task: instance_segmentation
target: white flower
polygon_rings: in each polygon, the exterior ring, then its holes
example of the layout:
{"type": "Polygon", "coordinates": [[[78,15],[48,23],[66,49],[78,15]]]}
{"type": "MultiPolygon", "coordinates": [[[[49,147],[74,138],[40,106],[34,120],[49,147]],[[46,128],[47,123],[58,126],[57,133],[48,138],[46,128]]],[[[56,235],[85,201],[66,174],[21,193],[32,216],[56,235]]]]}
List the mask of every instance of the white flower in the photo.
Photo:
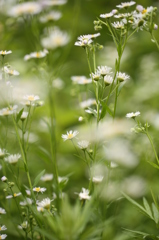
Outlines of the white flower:
{"type": "Polygon", "coordinates": [[[90,200],[91,196],[89,196],[89,190],[88,190],[84,188],[82,188],[82,192],[79,193],[79,196],[80,200],[90,200]]]}
{"type": "Polygon", "coordinates": [[[8,11],[8,15],[15,17],[18,17],[22,15],[35,14],[37,14],[41,12],[42,8],[40,4],[35,2],[24,2],[26,3],[21,3],[14,6],[8,11]]]}
{"type": "Polygon", "coordinates": [[[0,207],[0,216],[2,214],[6,214],[6,213],[5,209],[4,209],[0,207]]]}
{"type": "Polygon", "coordinates": [[[101,175],[97,176],[93,176],[92,181],[95,183],[99,183],[103,181],[103,176],[101,175]]]}
{"type": "Polygon", "coordinates": [[[101,14],[100,13],[100,17],[103,18],[109,18],[113,16],[114,15],[113,12],[109,12],[111,13],[101,14]]]}
{"type": "Polygon", "coordinates": [[[28,223],[29,222],[25,221],[20,225],[18,225],[18,228],[21,229],[27,229],[28,227],[28,223]]]}
{"type": "Polygon", "coordinates": [[[80,107],[82,108],[86,108],[91,106],[92,105],[96,105],[96,100],[94,99],[88,99],[80,103],[80,107]]]}
{"type": "Polygon", "coordinates": [[[112,23],[112,26],[117,29],[123,29],[124,27],[124,23],[122,22],[118,22],[120,21],[112,23]]]}
{"type": "Polygon", "coordinates": [[[43,208],[48,209],[50,208],[51,201],[54,201],[49,199],[51,198],[46,197],[48,198],[43,199],[41,202],[37,202],[37,204],[38,206],[43,208]]]}
{"type": "Polygon", "coordinates": [[[47,174],[43,175],[40,179],[45,182],[47,181],[51,181],[53,178],[53,174],[47,174]]]}
{"type": "Polygon", "coordinates": [[[13,70],[11,69],[6,66],[4,68],[5,73],[9,74],[10,75],[15,75],[15,76],[19,75],[19,72],[15,70],[13,70]]]}
{"type": "Polygon", "coordinates": [[[63,80],[59,78],[57,78],[53,80],[52,83],[53,88],[55,88],[59,90],[64,88],[64,84],[65,85],[63,80]]]}
{"type": "Polygon", "coordinates": [[[39,20],[41,21],[39,22],[45,23],[49,21],[54,20],[54,21],[60,19],[62,15],[61,12],[57,11],[51,11],[51,12],[42,16],[41,16],[39,20]]]}
{"type": "Polygon", "coordinates": [[[81,116],[79,116],[78,121],[81,122],[83,121],[83,117],[81,116]]]}
{"type": "Polygon", "coordinates": [[[65,32],[60,30],[58,27],[54,27],[50,32],[49,35],[41,40],[42,46],[48,49],[54,49],[58,47],[61,47],[67,44],[68,44],[68,43],[70,39],[69,35],[65,32]]]}
{"type": "Polygon", "coordinates": [[[2,159],[6,154],[6,150],[5,149],[1,149],[0,147],[0,159],[2,159]]]}
{"type": "Polygon", "coordinates": [[[3,50],[5,51],[1,50],[0,53],[0,55],[4,56],[12,53],[12,51],[10,49],[9,51],[3,50]]]}
{"type": "Polygon", "coordinates": [[[33,190],[34,191],[39,193],[40,191],[42,193],[46,191],[46,188],[36,187],[34,187],[33,190]]]}
{"type": "Polygon", "coordinates": [[[87,78],[84,76],[72,76],[71,79],[74,83],[82,85],[88,84],[92,83],[92,79],[91,78],[87,78]]]}
{"type": "Polygon", "coordinates": [[[86,150],[88,147],[90,143],[88,142],[90,141],[85,140],[81,140],[83,141],[80,141],[77,143],[79,148],[83,150],[86,150]]]}
{"type": "Polygon", "coordinates": [[[62,134],[62,137],[64,141],[73,139],[73,138],[77,136],[79,132],[77,130],[73,131],[71,129],[68,133],[67,131],[67,134],[62,134]]]}
{"type": "Polygon", "coordinates": [[[24,60],[26,61],[32,58],[41,58],[45,57],[48,53],[48,52],[45,48],[43,51],[35,52],[33,52],[24,56],[24,60]]]}
{"type": "Polygon", "coordinates": [[[8,236],[6,234],[2,234],[1,236],[0,234],[0,239],[4,239],[8,236]]]}
{"type": "Polygon", "coordinates": [[[20,191],[19,193],[15,193],[12,195],[10,195],[6,196],[6,199],[15,198],[21,195],[20,191]]]}
{"type": "Polygon", "coordinates": [[[122,82],[130,78],[130,76],[125,74],[126,73],[122,73],[121,72],[117,73],[117,78],[119,82],[122,82]]]}
{"type": "Polygon", "coordinates": [[[126,8],[131,6],[137,3],[133,1],[129,1],[131,2],[125,2],[120,4],[122,5],[118,5],[115,7],[122,8],[126,8]]]}
{"type": "Polygon", "coordinates": [[[105,86],[109,86],[111,83],[112,85],[113,79],[110,75],[106,75],[105,77],[104,75],[104,80],[105,86]]]}
{"type": "Polygon", "coordinates": [[[8,230],[7,229],[5,225],[4,225],[2,226],[0,226],[0,231],[8,230]]]}
{"type": "Polygon", "coordinates": [[[67,3],[67,0],[40,0],[41,5],[45,7],[46,6],[55,6],[62,5],[67,3]]]}
{"type": "Polygon", "coordinates": [[[42,212],[44,212],[44,208],[40,206],[37,206],[37,211],[42,212]]]}
{"type": "Polygon", "coordinates": [[[31,191],[30,190],[26,190],[27,195],[30,196],[31,195],[31,191]]]}
{"type": "Polygon", "coordinates": [[[100,36],[100,33],[96,33],[98,34],[94,34],[82,35],[77,38],[78,40],[79,41],[75,42],[75,45],[78,46],[84,47],[91,44],[93,41],[92,39],[97,37],[100,36]]]}
{"type": "Polygon", "coordinates": [[[97,68],[99,72],[102,76],[104,76],[111,73],[111,69],[113,69],[111,67],[103,66],[98,66],[97,68]]]}
{"type": "Polygon", "coordinates": [[[36,101],[40,99],[39,96],[35,95],[37,96],[33,95],[26,95],[23,97],[26,101],[30,101],[30,103],[36,101]]]}
{"type": "Polygon", "coordinates": [[[27,199],[22,202],[21,200],[20,205],[22,206],[31,205],[33,202],[33,200],[29,198],[25,198],[27,199]]]}
{"type": "Polygon", "coordinates": [[[101,75],[99,70],[96,70],[95,73],[91,73],[90,76],[92,77],[94,81],[98,81],[99,80],[101,75]]]}
{"type": "Polygon", "coordinates": [[[16,164],[18,161],[20,157],[21,159],[21,155],[18,153],[19,154],[14,154],[9,156],[5,158],[5,161],[11,164],[16,164]]]}
{"type": "Polygon", "coordinates": [[[28,112],[24,112],[24,110],[20,118],[21,120],[25,120],[28,116],[28,112]]]}
{"type": "Polygon", "coordinates": [[[129,118],[134,118],[140,115],[140,112],[138,111],[134,113],[133,112],[129,113],[126,114],[126,117],[129,118]]]}
{"type": "Polygon", "coordinates": [[[7,180],[6,176],[3,176],[1,179],[1,181],[6,182],[8,179],[7,180]]]}
{"type": "Polygon", "coordinates": [[[14,113],[14,111],[15,113],[18,106],[16,105],[12,106],[9,107],[5,108],[4,107],[1,111],[0,109],[0,116],[8,116],[14,113]]]}

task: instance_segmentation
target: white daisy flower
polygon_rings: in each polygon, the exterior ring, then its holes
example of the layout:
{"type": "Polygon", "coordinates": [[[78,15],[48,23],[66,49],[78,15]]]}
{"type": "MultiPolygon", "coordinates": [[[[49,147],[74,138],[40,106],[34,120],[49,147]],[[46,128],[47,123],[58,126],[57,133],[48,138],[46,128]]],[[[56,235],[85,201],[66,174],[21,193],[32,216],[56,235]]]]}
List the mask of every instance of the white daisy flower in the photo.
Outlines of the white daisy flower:
{"type": "Polygon", "coordinates": [[[15,198],[21,195],[20,191],[19,193],[15,193],[12,195],[10,195],[6,196],[6,199],[15,198]]]}
{"type": "Polygon", "coordinates": [[[46,191],[46,188],[36,187],[34,187],[33,190],[34,191],[38,193],[41,192],[42,193],[46,191]]]}
{"type": "Polygon", "coordinates": [[[37,204],[38,206],[46,209],[50,209],[51,200],[52,201],[54,201],[49,199],[51,198],[46,197],[48,198],[43,199],[41,202],[37,202],[37,204]]]}
{"type": "Polygon", "coordinates": [[[84,82],[85,80],[86,78],[87,80],[86,76],[71,76],[71,79],[74,84],[78,84],[80,82],[84,82]]]}
{"type": "Polygon", "coordinates": [[[24,15],[32,15],[37,14],[41,12],[42,8],[40,4],[36,2],[23,2],[25,3],[21,3],[14,6],[8,11],[8,15],[14,17],[18,17],[24,15]]]}
{"type": "Polygon", "coordinates": [[[113,12],[109,12],[111,13],[101,14],[100,13],[100,17],[103,18],[110,18],[114,15],[113,12]]]}
{"type": "Polygon", "coordinates": [[[48,53],[48,51],[46,50],[42,50],[44,51],[34,52],[33,52],[24,56],[24,60],[26,61],[32,58],[41,58],[45,57],[48,53]]]}
{"type": "Polygon", "coordinates": [[[92,180],[94,183],[98,183],[102,182],[104,177],[101,175],[97,176],[93,176],[92,180]]]}
{"type": "Polygon", "coordinates": [[[49,13],[44,15],[39,18],[40,22],[45,23],[49,21],[56,21],[60,19],[62,15],[61,12],[57,11],[53,11],[49,12],[49,13]]]}
{"type": "Polygon", "coordinates": [[[59,78],[57,78],[52,81],[52,86],[57,89],[60,90],[64,88],[65,84],[63,80],[59,78]]]}
{"type": "Polygon", "coordinates": [[[28,223],[29,222],[25,221],[20,225],[18,225],[18,228],[21,229],[25,229],[25,231],[28,227],[28,223]]]}
{"type": "Polygon", "coordinates": [[[9,68],[6,66],[4,68],[4,72],[10,75],[15,75],[15,76],[19,75],[19,72],[15,70],[13,70],[9,68]]]}
{"type": "Polygon", "coordinates": [[[92,105],[96,105],[96,100],[94,99],[90,99],[92,98],[88,99],[84,101],[81,102],[80,105],[81,108],[87,108],[91,106],[92,105]]]}
{"type": "Polygon", "coordinates": [[[127,8],[137,3],[134,1],[129,1],[131,2],[127,2],[121,3],[122,4],[115,6],[121,9],[123,8],[127,8]]]}
{"type": "Polygon", "coordinates": [[[93,79],[94,81],[98,81],[100,79],[101,75],[99,70],[96,70],[95,73],[91,73],[90,75],[93,79]]]}
{"type": "Polygon", "coordinates": [[[2,214],[6,214],[6,213],[5,209],[4,209],[0,207],[0,216],[2,214]]]}
{"type": "Polygon", "coordinates": [[[80,141],[77,143],[79,148],[83,150],[86,150],[88,147],[90,143],[88,142],[90,141],[85,140],[81,140],[83,141],[80,141]]]}
{"type": "Polygon", "coordinates": [[[6,176],[3,176],[1,179],[1,181],[6,182],[8,179],[7,180],[6,176]]]}
{"type": "Polygon", "coordinates": [[[85,35],[78,37],[78,39],[80,41],[76,41],[74,45],[77,46],[79,46],[84,47],[89,45],[94,41],[89,37],[87,36],[89,35],[85,35]]]}
{"type": "Polygon", "coordinates": [[[82,200],[90,200],[91,198],[91,196],[89,196],[89,190],[88,190],[84,188],[82,188],[82,191],[78,194],[81,201],[82,200]]]}
{"type": "Polygon", "coordinates": [[[0,159],[2,159],[6,154],[6,150],[5,149],[1,149],[0,147],[0,159]]]}
{"type": "Polygon", "coordinates": [[[105,77],[104,75],[104,80],[105,86],[109,86],[111,83],[112,85],[113,79],[114,78],[109,75],[106,75],[105,77]]]}
{"type": "Polygon", "coordinates": [[[36,101],[40,99],[39,96],[35,95],[26,95],[23,97],[26,101],[30,101],[30,103],[36,101]]]}
{"type": "Polygon", "coordinates": [[[75,131],[70,130],[70,131],[66,133],[68,134],[62,134],[62,137],[64,141],[69,140],[71,140],[76,137],[79,133],[76,129],[75,131]]]}
{"type": "Polygon", "coordinates": [[[9,163],[14,165],[15,164],[18,162],[19,158],[21,158],[21,156],[18,152],[18,154],[14,154],[9,156],[5,158],[5,161],[9,163]]]}
{"type": "Polygon", "coordinates": [[[7,116],[11,115],[16,112],[18,106],[16,105],[12,106],[9,107],[5,108],[4,107],[1,111],[0,109],[0,116],[7,116]]]}
{"type": "Polygon", "coordinates": [[[133,113],[135,112],[127,113],[126,116],[128,118],[134,118],[140,115],[140,112],[138,110],[137,112],[133,113]]]}
{"type": "Polygon", "coordinates": [[[6,234],[2,234],[1,236],[0,234],[0,239],[4,239],[8,236],[6,234]]]}
{"type": "Polygon", "coordinates": [[[1,226],[0,227],[0,231],[4,231],[8,229],[5,227],[7,226],[3,225],[1,226]]]}
{"type": "Polygon", "coordinates": [[[0,55],[4,56],[12,53],[12,51],[10,49],[9,51],[3,50],[5,51],[1,50],[0,53],[0,55]]]}
{"type": "Polygon", "coordinates": [[[67,45],[70,39],[70,38],[67,32],[61,31],[58,27],[54,27],[50,32],[49,35],[41,40],[42,46],[46,48],[47,49],[54,49],[58,47],[61,47],[67,45]]]}
{"type": "Polygon", "coordinates": [[[20,202],[21,207],[22,206],[31,205],[33,202],[33,200],[29,198],[26,198],[26,200],[20,202]]]}
{"type": "Polygon", "coordinates": [[[42,180],[40,181],[48,182],[46,181],[51,181],[53,178],[53,174],[47,174],[43,175],[40,179],[42,180]]]}
{"type": "Polygon", "coordinates": [[[97,68],[101,75],[104,76],[111,73],[112,68],[111,67],[103,66],[98,66],[97,68]]]}
{"type": "Polygon", "coordinates": [[[120,21],[112,23],[112,26],[117,29],[123,29],[124,27],[124,23],[122,22],[118,22],[120,21]]]}
{"type": "Polygon", "coordinates": [[[28,112],[23,111],[23,112],[20,118],[22,121],[26,119],[28,116],[28,112]]]}
{"type": "Polygon", "coordinates": [[[130,76],[125,74],[125,73],[118,72],[117,75],[117,80],[120,82],[122,82],[128,79],[130,79],[130,76]]]}
{"type": "Polygon", "coordinates": [[[37,206],[37,211],[40,212],[44,212],[44,208],[40,206],[37,206]]]}
{"type": "Polygon", "coordinates": [[[67,0],[40,0],[40,4],[45,7],[46,6],[55,6],[62,5],[67,3],[67,0]]]}
{"type": "Polygon", "coordinates": [[[31,191],[27,189],[26,192],[28,196],[31,196],[31,191]]]}
{"type": "Polygon", "coordinates": [[[79,116],[78,121],[81,122],[82,122],[84,118],[81,116],[79,116]]]}

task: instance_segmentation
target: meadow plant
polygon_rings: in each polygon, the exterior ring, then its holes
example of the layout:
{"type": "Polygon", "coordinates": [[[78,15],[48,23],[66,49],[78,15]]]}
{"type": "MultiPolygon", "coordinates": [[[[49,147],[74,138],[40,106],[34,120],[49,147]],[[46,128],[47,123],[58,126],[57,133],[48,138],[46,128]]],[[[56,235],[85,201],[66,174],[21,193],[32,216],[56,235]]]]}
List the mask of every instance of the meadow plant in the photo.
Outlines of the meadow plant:
{"type": "Polygon", "coordinates": [[[135,1],[120,3],[114,9],[107,13],[100,13],[94,23],[95,33],[77,36],[75,42],[72,31],[62,30],[58,21],[63,18],[62,8],[68,2],[64,0],[8,1],[0,3],[3,9],[2,16],[2,34],[7,34],[5,28],[11,27],[13,36],[24,35],[17,53],[12,42],[0,45],[6,50],[1,50],[0,90],[1,94],[0,101],[0,171],[1,175],[0,232],[5,233],[0,235],[0,239],[11,239],[90,240],[99,240],[112,239],[117,240],[134,239],[158,239],[159,215],[159,208],[158,199],[152,188],[150,190],[153,202],[152,207],[145,196],[142,204],[138,203],[146,192],[146,182],[135,172],[135,168],[139,163],[139,154],[135,154],[132,150],[133,140],[130,145],[129,139],[134,133],[146,136],[154,153],[156,163],[150,159],[146,161],[155,169],[159,170],[159,161],[158,154],[149,131],[150,125],[139,120],[142,116],[139,111],[119,115],[121,91],[132,81],[129,72],[122,72],[122,60],[127,44],[138,34],[146,32],[150,33],[150,39],[159,51],[159,45],[154,33],[159,28],[156,23],[157,7],[137,5],[135,1]],[[68,65],[70,50],[79,47],[85,54],[87,66],[87,77],[82,71],[80,76],[69,74],[69,84],[63,81],[61,77],[65,75],[68,65]],[[100,52],[104,51],[105,46],[99,43],[101,38],[108,34],[111,36],[117,53],[114,66],[100,65],[100,52]],[[137,220],[138,228],[134,225],[134,211],[126,198],[156,224],[156,228],[147,222],[140,223],[144,220],[139,216],[137,220]],[[77,115],[76,122],[72,122],[72,105],[77,115]],[[73,104],[70,100],[72,96],[75,100],[73,104]],[[132,129],[132,121],[136,123],[132,129]],[[129,132],[131,126],[132,133],[129,132]]]}

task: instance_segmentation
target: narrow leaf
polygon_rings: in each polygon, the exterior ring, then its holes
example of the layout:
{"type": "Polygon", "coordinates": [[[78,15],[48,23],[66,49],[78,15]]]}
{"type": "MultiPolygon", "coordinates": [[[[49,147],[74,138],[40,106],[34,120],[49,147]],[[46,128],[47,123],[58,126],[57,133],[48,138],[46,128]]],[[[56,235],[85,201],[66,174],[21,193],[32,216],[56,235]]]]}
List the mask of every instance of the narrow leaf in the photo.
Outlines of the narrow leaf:
{"type": "Polygon", "coordinates": [[[135,206],[142,211],[142,212],[147,214],[147,213],[144,208],[130,197],[126,194],[124,193],[122,193],[127,200],[129,201],[135,206]]]}
{"type": "Polygon", "coordinates": [[[156,224],[158,224],[159,220],[159,213],[157,208],[154,203],[152,203],[152,207],[154,218],[156,224]]]}
{"type": "Polygon", "coordinates": [[[106,103],[102,103],[101,101],[102,105],[102,109],[100,117],[100,120],[103,119],[106,114],[107,107],[106,109],[106,103]]]}
{"type": "Polygon", "coordinates": [[[18,124],[18,120],[19,121],[22,114],[24,110],[24,108],[22,108],[19,112],[16,117],[16,121],[18,124]]]}
{"type": "Polygon", "coordinates": [[[149,161],[147,161],[149,164],[155,168],[159,169],[159,166],[153,162],[149,161]]]}
{"type": "Polygon", "coordinates": [[[37,175],[34,181],[33,187],[35,187],[38,183],[40,180],[41,176],[43,176],[45,172],[45,169],[37,175]]]}
{"type": "Polygon", "coordinates": [[[146,199],[147,198],[143,198],[143,203],[146,211],[149,216],[153,219],[153,218],[152,214],[151,209],[146,199]]]}

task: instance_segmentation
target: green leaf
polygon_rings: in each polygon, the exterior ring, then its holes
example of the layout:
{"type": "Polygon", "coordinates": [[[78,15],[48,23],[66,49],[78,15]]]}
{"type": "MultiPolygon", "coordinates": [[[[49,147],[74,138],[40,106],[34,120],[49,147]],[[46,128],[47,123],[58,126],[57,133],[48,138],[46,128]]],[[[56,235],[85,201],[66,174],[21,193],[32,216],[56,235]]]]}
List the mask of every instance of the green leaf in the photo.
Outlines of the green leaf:
{"type": "Polygon", "coordinates": [[[158,224],[159,220],[159,213],[157,208],[154,203],[152,203],[152,207],[154,218],[155,223],[158,224]]]}
{"type": "Polygon", "coordinates": [[[16,121],[18,124],[18,120],[19,121],[22,114],[24,110],[24,108],[22,108],[19,112],[16,117],[16,121]]]}
{"type": "Polygon", "coordinates": [[[34,181],[33,187],[35,187],[38,183],[40,180],[41,176],[43,176],[45,172],[45,169],[37,175],[34,181]]]}
{"type": "Polygon", "coordinates": [[[153,219],[153,218],[152,214],[151,209],[146,199],[147,198],[143,198],[143,203],[146,211],[149,216],[153,219]]]}
{"type": "Polygon", "coordinates": [[[107,107],[106,103],[101,102],[102,106],[102,110],[100,116],[100,120],[103,119],[106,114],[107,110],[106,112],[107,108],[105,107],[107,107]]]}
{"type": "Polygon", "coordinates": [[[97,112],[93,109],[89,107],[88,108],[93,115],[97,118],[97,112]]]}
{"type": "Polygon", "coordinates": [[[147,160],[148,163],[155,168],[159,169],[159,166],[153,162],[151,161],[149,161],[147,160]]]}
{"type": "Polygon", "coordinates": [[[144,208],[130,197],[126,194],[122,192],[122,193],[127,200],[129,201],[135,206],[142,211],[142,212],[147,214],[147,213],[144,208]]]}

